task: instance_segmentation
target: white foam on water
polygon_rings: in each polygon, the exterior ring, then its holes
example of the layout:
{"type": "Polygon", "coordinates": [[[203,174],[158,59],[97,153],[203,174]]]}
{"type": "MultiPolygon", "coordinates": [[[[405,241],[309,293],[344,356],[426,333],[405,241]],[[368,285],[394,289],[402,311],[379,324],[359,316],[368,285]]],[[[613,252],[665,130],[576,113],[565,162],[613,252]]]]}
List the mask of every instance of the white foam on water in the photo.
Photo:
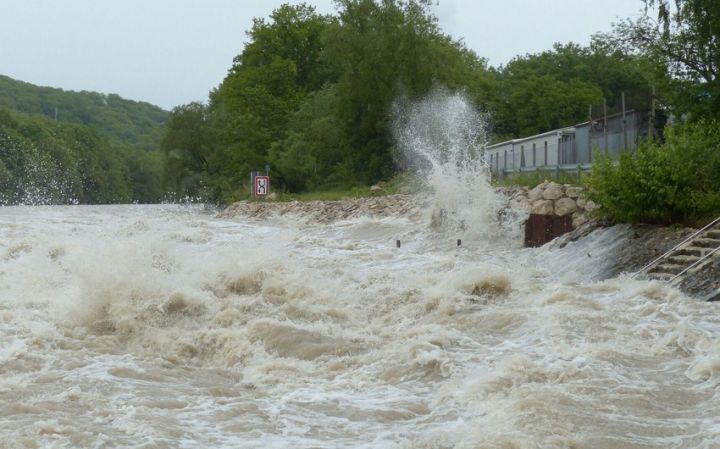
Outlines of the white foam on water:
{"type": "Polygon", "coordinates": [[[322,224],[286,216],[267,219],[217,219],[196,206],[0,207],[0,448],[32,447],[227,448],[708,448],[720,447],[720,344],[720,317],[716,304],[698,302],[662,284],[621,278],[602,280],[611,246],[618,247],[623,233],[598,234],[559,250],[521,248],[516,226],[499,224],[504,202],[493,192],[477,150],[483,141],[482,118],[461,95],[439,90],[425,100],[398,108],[398,141],[434,188],[435,228],[426,214],[378,218],[360,217],[322,224]]]}
{"type": "Polygon", "coordinates": [[[668,447],[709,448],[718,445],[720,357],[717,305],[698,302],[662,285],[623,277],[599,282],[550,276],[534,257],[542,253],[552,266],[552,252],[511,249],[496,254],[485,245],[419,244],[394,248],[392,234],[400,228],[426,242],[446,239],[421,222],[362,218],[323,225],[301,226],[216,219],[193,207],[157,206],[2,208],[0,227],[9,231],[0,249],[0,371],[0,431],[5,437],[0,447],[198,447],[375,447],[400,448],[668,447]]]}
{"type": "Polygon", "coordinates": [[[395,104],[394,135],[402,158],[408,167],[415,170],[432,188],[434,199],[434,224],[452,235],[484,241],[501,238],[507,242],[516,242],[524,212],[507,209],[507,202],[498,195],[490,183],[490,173],[482,151],[483,147],[487,142],[487,118],[463,93],[437,87],[425,97],[415,101],[405,100],[395,104]],[[498,217],[503,219],[503,226],[498,226],[498,217]]]}

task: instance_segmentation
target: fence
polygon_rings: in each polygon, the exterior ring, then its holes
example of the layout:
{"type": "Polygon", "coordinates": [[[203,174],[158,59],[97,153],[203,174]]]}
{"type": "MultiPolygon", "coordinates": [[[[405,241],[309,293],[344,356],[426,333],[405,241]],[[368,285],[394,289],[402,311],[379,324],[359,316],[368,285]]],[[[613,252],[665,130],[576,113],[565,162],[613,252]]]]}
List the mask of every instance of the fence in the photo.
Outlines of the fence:
{"type": "Polygon", "coordinates": [[[641,139],[649,135],[657,136],[653,96],[645,98],[636,95],[629,100],[631,105],[650,104],[650,112],[645,112],[626,108],[625,94],[612,105],[589,106],[588,121],[571,126],[523,138],[510,140],[485,147],[485,154],[492,171],[498,176],[505,176],[512,173],[534,171],[555,172],[557,177],[562,172],[574,171],[581,172],[590,169],[594,154],[601,152],[616,159],[620,153],[634,150],[641,139]]]}

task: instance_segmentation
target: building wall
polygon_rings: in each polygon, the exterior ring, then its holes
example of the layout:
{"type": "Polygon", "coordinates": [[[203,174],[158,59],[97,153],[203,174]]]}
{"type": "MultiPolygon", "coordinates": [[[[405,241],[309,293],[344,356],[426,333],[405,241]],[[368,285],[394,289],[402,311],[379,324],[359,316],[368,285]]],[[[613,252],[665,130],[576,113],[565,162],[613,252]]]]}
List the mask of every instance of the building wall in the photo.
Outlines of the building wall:
{"type": "Polygon", "coordinates": [[[620,114],[608,117],[606,127],[603,119],[582,123],[572,127],[552,131],[535,136],[504,142],[486,147],[485,154],[489,165],[494,172],[502,173],[535,168],[592,164],[592,155],[603,151],[617,158],[622,151],[633,151],[637,146],[638,141],[645,135],[641,113],[630,111],[626,115],[626,123],[623,127],[623,118],[620,114]],[[544,157],[547,144],[547,161],[544,157]],[[533,144],[535,149],[533,158],[533,144]]]}

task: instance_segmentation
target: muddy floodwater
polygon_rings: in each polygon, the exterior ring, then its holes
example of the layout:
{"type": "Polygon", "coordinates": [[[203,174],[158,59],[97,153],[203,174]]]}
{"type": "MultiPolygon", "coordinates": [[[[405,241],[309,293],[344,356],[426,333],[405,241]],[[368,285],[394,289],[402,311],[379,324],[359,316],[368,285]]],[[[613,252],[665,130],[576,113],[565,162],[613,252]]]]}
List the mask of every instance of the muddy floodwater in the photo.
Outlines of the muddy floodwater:
{"type": "Polygon", "coordinates": [[[0,207],[0,448],[408,448],[720,448],[720,317],[717,304],[699,302],[661,284],[622,277],[598,281],[607,244],[602,234],[557,250],[519,248],[517,235],[502,229],[466,232],[459,248],[454,234],[430,229],[430,214],[361,217],[321,224],[295,216],[260,219],[219,218],[195,206],[0,207]]]}

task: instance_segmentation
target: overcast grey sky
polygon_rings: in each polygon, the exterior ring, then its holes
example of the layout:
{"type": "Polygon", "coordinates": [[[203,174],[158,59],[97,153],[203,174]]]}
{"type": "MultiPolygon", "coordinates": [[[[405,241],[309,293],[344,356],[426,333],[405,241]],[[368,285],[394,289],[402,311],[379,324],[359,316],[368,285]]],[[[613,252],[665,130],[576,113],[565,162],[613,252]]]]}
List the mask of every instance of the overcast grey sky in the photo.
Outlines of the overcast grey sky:
{"type": "MultiPolygon", "coordinates": [[[[0,0],[0,74],[36,84],[75,90],[88,90],[118,94],[126,98],[151,102],[167,109],[192,101],[205,101],[209,91],[222,81],[235,55],[240,53],[253,17],[266,16],[281,3],[301,3],[297,1],[260,0],[0,0]]],[[[594,32],[610,30],[612,22],[625,17],[638,18],[642,10],[642,2],[637,0],[440,0],[435,10],[444,31],[459,39],[494,65],[504,64],[516,55],[537,52],[550,48],[554,42],[576,42],[586,45],[594,32]]],[[[332,0],[305,0],[323,13],[335,12],[332,0]]]]}

